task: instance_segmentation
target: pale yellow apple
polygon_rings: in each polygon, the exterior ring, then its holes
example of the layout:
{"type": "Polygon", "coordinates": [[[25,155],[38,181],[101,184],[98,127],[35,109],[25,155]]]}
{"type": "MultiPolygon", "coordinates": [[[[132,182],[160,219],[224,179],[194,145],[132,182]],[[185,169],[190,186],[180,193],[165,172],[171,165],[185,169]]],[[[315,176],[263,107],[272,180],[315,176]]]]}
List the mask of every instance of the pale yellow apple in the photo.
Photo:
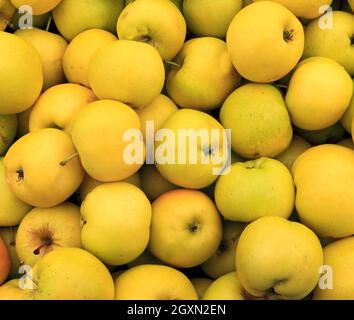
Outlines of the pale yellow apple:
{"type": "Polygon", "coordinates": [[[17,137],[20,138],[28,133],[29,133],[29,122],[30,116],[32,109],[32,107],[22,112],[17,114],[18,124],[17,137]]]}
{"type": "Polygon", "coordinates": [[[135,41],[123,40],[119,40],[108,44],[96,52],[90,61],[89,70],[89,84],[98,98],[103,99],[114,99],[128,104],[138,108],[142,108],[151,103],[161,92],[164,84],[165,72],[163,62],[157,50],[145,43],[135,41]]]}
{"type": "MultiPolygon", "coordinates": [[[[80,200],[83,201],[90,192],[98,186],[104,183],[105,182],[98,181],[86,174],[82,183],[78,191],[79,191],[80,200]]],[[[137,172],[131,176],[121,181],[122,182],[127,182],[132,184],[139,188],[141,188],[141,183],[140,172],[137,172]]]]}
{"type": "Polygon", "coordinates": [[[144,165],[140,171],[142,185],[142,189],[149,199],[152,201],[164,193],[171,190],[179,188],[173,184],[168,181],[160,174],[155,165],[144,165]]]}
{"type": "Polygon", "coordinates": [[[16,241],[17,227],[10,227],[2,228],[4,227],[0,228],[0,236],[3,240],[7,248],[10,257],[11,263],[11,268],[8,279],[12,279],[20,277],[19,270],[21,264],[16,251],[16,241]]]}
{"type": "Polygon", "coordinates": [[[294,135],[290,145],[289,146],[286,150],[275,158],[276,159],[280,161],[291,171],[292,166],[296,159],[305,151],[311,147],[311,144],[301,137],[296,135],[294,135]]]}
{"type": "Polygon", "coordinates": [[[209,287],[212,283],[214,281],[208,278],[193,278],[189,280],[192,282],[192,283],[197,293],[199,299],[203,299],[202,298],[209,287]]]}
{"type": "Polygon", "coordinates": [[[331,21],[332,25],[331,27],[321,24],[321,18],[312,21],[305,29],[305,43],[304,58],[319,56],[331,58],[341,64],[352,77],[354,74],[354,48],[352,44],[352,40],[354,32],[354,15],[343,11],[333,11],[331,14],[331,21]]]}
{"type": "Polygon", "coordinates": [[[242,9],[243,5],[242,0],[217,0],[219,1],[211,0],[185,0],[183,3],[183,13],[190,31],[197,36],[210,36],[225,39],[228,28],[235,15],[242,9]]]}
{"type": "Polygon", "coordinates": [[[65,84],[61,84],[50,88],[42,94],[34,105],[30,114],[29,123],[29,131],[34,132],[46,128],[56,128],[64,131],[71,136],[72,124],[73,120],[77,114],[89,104],[89,103],[98,100],[91,90],[80,85],[67,83],[65,84]]]}
{"type": "Polygon", "coordinates": [[[144,252],[148,244],[150,234],[151,214],[151,204],[143,192],[138,188],[131,184],[123,182],[103,184],[97,187],[88,194],[81,206],[81,211],[83,223],[81,237],[83,248],[92,253],[105,263],[112,265],[123,265],[131,262],[144,252]]]}
{"type": "MultiPolygon", "coordinates": [[[[276,2],[286,7],[296,15],[296,16],[307,19],[313,19],[318,17],[324,13],[323,7],[330,6],[333,0],[295,0],[297,1],[291,0],[269,0],[275,2],[276,2]]],[[[265,0],[253,0],[254,2],[263,1],[265,0]]]]}
{"type": "Polygon", "coordinates": [[[16,115],[0,115],[0,155],[3,155],[8,149],[13,142],[15,138],[18,126],[18,123],[16,115]]]}
{"type": "Polygon", "coordinates": [[[30,206],[23,202],[14,195],[6,181],[4,162],[4,158],[0,157],[0,227],[7,227],[14,226],[18,225],[24,216],[31,210],[31,206],[30,206]]]}
{"type": "Polygon", "coordinates": [[[354,143],[352,139],[351,138],[347,138],[347,139],[342,140],[337,143],[339,145],[344,146],[346,147],[354,150],[354,143]]]}
{"type": "Polygon", "coordinates": [[[145,250],[141,255],[134,260],[128,264],[127,263],[128,268],[132,268],[137,266],[149,264],[150,265],[165,265],[165,263],[161,261],[154,256],[147,250],[145,250]]]}
{"type": "Polygon", "coordinates": [[[18,9],[25,5],[30,6],[34,15],[41,15],[46,13],[50,11],[56,7],[61,1],[62,0],[44,0],[46,1],[40,0],[11,0],[12,4],[18,9]]]}
{"type": "Polygon", "coordinates": [[[43,67],[43,91],[57,84],[65,82],[65,78],[63,68],[63,56],[67,46],[67,41],[60,35],[38,29],[23,29],[25,30],[18,29],[14,34],[27,41],[37,50],[40,55],[42,61],[43,67]]]}
{"type": "Polygon", "coordinates": [[[222,239],[220,244],[218,248],[214,254],[205,262],[201,266],[201,268],[205,274],[214,279],[216,279],[227,273],[231,272],[235,270],[235,252],[239,237],[246,225],[244,223],[228,221],[224,220],[222,226],[222,239]]]}
{"type": "Polygon", "coordinates": [[[117,32],[119,39],[139,41],[149,44],[156,48],[164,60],[170,60],[174,58],[181,49],[184,43],[187,29],[185,20],[182,14],[178,9],[171,1],[161,0],[135,0],[125,7],[118,19],[117,26],[117,32]]]}
{"type": "Polygon", "coordinates": [[[60,4],[53,10],[53,15],[54,21],[59,31],[67,40],[71,41],[76,36],[83,31],[96,28],[105,30],[114,33],[115,31],[117,20],[124,6],[124,0],[87,0],[83,1],[71,0],[62,0],[60,4]]]}
{"type": "Polygon", "coordinates": [[[73,204],[67,202],[58,206],[50,208],[35,208],[26,215],[19,225],[16,237],[16,251],[21,262],[27,265],[32,266],[50,252],[59,248],[74,247],[81,248],[81,231],[80,208],[73,204]]]}
{"type": "Polygon", "coordinates": [[[116,290],[115,295],[116,300],[197,300],[198,298],[196,291],[188,278],[181,272],[170,267],[159,265],[141,265],[128,270],[121,274],[117,279],[115,283],[116,290]]]}
{"type": "Polygon", "coordinates": [[[61,130],[49,128],[30,133],[17,140],[11,147],[7,153],[4,159],[6,179],[13,193],[22,201],[36,207],[51,207],[60,204],[69,198],[76,190],[80,185],[84,176],[84,172],[78,158],[72,158],[77,153],[68,135],[61,130]]]}
{"type": "Polygon", "coordinates": [[[324,265],[330,267],[330,273],[323,276],[327,277],[331,277],[332,288],[325,287],[321,288],[324,283],[320,281],[314,293],[314,300],[354,300],[354,236],[353,236],[330,243],[324,249],[324,265]]]}
{"type": "Polygon", "coordinates": [[[125,179],[137,172],[144,163],[144,144],[141,132],[137,142],[124,139],[126,131],[131,130],[140,131],[140,121],[138,116],[134,110],[125,104],[117,101],[109,100],[100,100],[89,104],[78,113],[75,118],[72,125],[72,140],[80,155],[81,162],[86,172],[94,179],[105,182],[112,182],[125,179]],[[127,148],[134,142],[137,144],[141,152],[138,159],[127,159],[131,154],[126,155],[127,148]]]}
{"type": "Polygon", "coordinates": [[[225,42],[219,39],[210,37],[203,37],[190,40],[186,42],[174,61],[174,65],[172,65],[166,76],[166,85],[167,93],[179,107],[203,110],[211,110],[220,106],[226,98],[240,83],[240,77],[233,66],[230,59],[225,42]]]}
{"type": "Polygon", "coordinates": [[[0,114],[15,114],[24,111],[32,106],[39,96],[43,85],[43,68],[40,56],[34,47],[26,41],[15,35],[5,32],[0,31],[0,68],[2,71],[0,81],[0,114]]]}
{"type": "Polygon", "coordinates": [[[168,97],[165,95],[161,94],[149,104],[142,109],[136,109],[140,119],[142,128],[142,133],[146,139],[146,132],[147,122],[153,122],[154,128],[154,133],[153,131],[154,136],[168,118],[171,115],[179,109],[174,102],[168,97]]]}
{"type": "Polygon", "coordinates": [[[209,287],[201,299],[205,300],[245,300],[243,293],[244,290],[241,285],[236,272],[230,272],[223,275],[214,281],[209,287]]]}
{"type": "MultiPolygon", "coordinates": [[[[349,105],[349,106],[343,115],[340,121],[340,122],[344,128],[348,133],[352,133],[352,123],[354,119],[354,94],[349,105]]],[[[353,92],[354,90],[354,78],[353,80],[353,92]]]]}
{"type": "Polygon", "coordinates": [[[166,129],[170,134],[164,136],[162,133],[158,138],[155,144],[155,164],[162,176],[170,182],[181,187],[195,189],[205,188],[215,182],[220,174],[223,168],[225,168],[230,157],[230,151],[226,133],[221,124],[211,116],[203,112],[190,109],[183,109],[177,111],[170,116],[161,128],[163,134],[166,129]]]}
{"type": "Polygon", "coordinates": [[[1,31],[5,30],[12,18],[15,13],[16,9],[10,1],[11,0],[0,0],[0,31],[1,31]]]}
{"type": "Polygon", "coordinates": [[[64,72],[68,82],[80,84],[90,88],[88,75],[89,65],[92,57],[97,50],[103,47],[107,44],[117,40],[117,37],[108,31],[100,29],[90,29],[80,33],[71,41],[66,50],[63,59],[63,64],[64,72]]]}
{"type": "Polygon", "coordinates": [[[1,286],[0,287],[0,300],[26,300],[26,295],[24,290],[19,287],[19,281],[18,279],[14,279],[5,283],[1,286]]]}
{"type": "MultiPolygon", "coordinates": [[[[177,6],[180,11],[182,11],[182,6],[183,0],[169,0],[177,6]]],[[[126,6],[132,2],[136,1],[134,0],[125,0],[125,4],[126,6]]]]}
{"type": "Polygon", "coordinates": [[[211,257],[218,247],[221,241],[222,233],[221,219],[216,207],[210,198],[200,191],[184,189],[179,189],[170,191],[162,195],[153,202],[152,207],[152,215],[151,232],[149,246],[149,251],[159,259],[170,265],[183,268],[187,268],[196,266],[204,262],[211,257]]]}
{"type": "Polygon", "coordinates": [[[221,122],[225,128],[231,129],[231,140],[232,150],[242,157],[250,159],[257,158],[260,156],[273,157],[278,155],[287,149],[291,142],[293,134],[289,116],[282,96],[279,90],[273,86],[265,84],[255,84],[251,83],[243,86],[235,90],[225,101],[220,111],[220,118],[221,122]]]}
{"type": "Polygon", "coordinates": [[[293,179],[291,174],[287,167],[279,161],[274,159],[261,157],[256,160],[232,164],[231,169],[229,173],[220,177],[216,183],[215,194],[215,199],[218,209],[225,219],[240,222],[251,222],[259,218],[266,216],[277,216],[285,218],[289,218],[294,208],[295,194],[295,189],[293,179]]]}
{"type": "Polygon", "coordinates": [[[300,22],[293,13],[278,3],[267,1],[261,1],[245,7],[235,16],[231,23],[227,33],[227,46],[229,50],[232,61],[238,72],[245,78],[251,81],[266,83],[275,81],[280,79],[291,71],[296,65],[302,56],[304,47],[304,31],[300,22]]]}
{"type": "Polygon", "coordinates": [[[334,124],[340,120],[350,103],[353,92],[353,82],[349,75],[342,66],[335,61],[324,57],[313,57],[302,61],[296,69],[291,78],[285,101],[293,124],[301,129],[310,130],[319,130],[324,129],[334,124]]]}
{"type": "Polygon", "coordinates": [[[25,289],[30,298],[34,300],[110,300],[114,299],[114,282],[108,270],[101,261],[87,251],[77,248],[62,248],[49,253],[36,264],[33,269],[33,290],[25,289]]]}
{"type": "Polygon", "coordinates": [[[304,152],[295,162],[292,170],[297,191],[296,198],[296,208],[302,223],[308,226],[319,235],[325,237],[341,238],[354,234],[354,195],[353,191],[354,185],[354,151],[348,148],[341,146],[328,144],[314,147],[304,152]]]}
{"type": "Polygon", "coordinates": [[[280,217],[262,217],[247,226],[241,235],[236,250],[236,266],[237,274],[241,284],[247,292],[256,297],[262,297],[273,296],[285,299],[301,299],[305,297],[315,288],[320,276],[320,268],[323,263],[323,253],[321,244],[315,233],[305,226],[296,222],[292,222],[280,217]]]}

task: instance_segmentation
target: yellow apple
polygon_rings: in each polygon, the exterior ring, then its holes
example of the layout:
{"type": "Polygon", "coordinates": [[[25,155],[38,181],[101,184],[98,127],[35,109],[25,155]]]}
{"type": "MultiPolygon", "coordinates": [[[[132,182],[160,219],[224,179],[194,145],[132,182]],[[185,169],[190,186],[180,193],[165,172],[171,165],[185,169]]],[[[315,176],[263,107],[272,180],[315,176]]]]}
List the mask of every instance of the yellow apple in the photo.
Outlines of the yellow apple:
{"type": "Polygon", "coordinates": [[[209,287],[212,284],[213,280],[206,278],[192,278],[190,280],[194,287],[197,293],[199,299],[203,299],[202,298],[209,287]]]}
{"type": "Polygon", "coordinates": [[[79,111],[81,111],[88,103],[98,100],[91,90],[80,85],[67,83],[65,84],[61,84],[50,88],[42,94],[34,105],[30,114],[29,123],[29,131],[34,132],[46,128],[56,128],[64,131],[69,135],[71,135],[72,125],[73,120],[79,111]]]}
{"type": "Polygon", "coordinates": [[[32,106],[39,96],[43,85],[43,68],[40,56],[34,47],[26,41],[15,35],[5,32],[0,31],[0,68],[2,71],[0,81],[0,114],[15,114],[24,111],[32,106]]]}
{"type": "Polygon", "coordinates": [[[251,81],[266,83],[272,82],[282,78],[294,68],[302,56],[304,47],[304,33],[303,28],[300,22],[293,13],[278,3],[267,1],[261,1],[245,7],[235,16],[231,23],[227,33],[227,46],[229,50],[232,61],[238,72],[245,78],[251,81]]]}
{"type": "Polygon", "coordinates": [[[97,50],[103,47],[107,44],[117,40],[117,37],[105,30],[99,29],[90,29],[80,33],[71,41],[66,50],[63,59],[63,64],[64,72],[68,82],[80,84],[90,88],[88,75],[89,65],[92,57],[97,50]]]}
{"type": "Polygon", "coordinates": [[[105,263],[112,265],[123,265],[133,261],[145,250],[148,244],[150,234],[151,214],[151,204],[143,192],[138,188],[131,184],[123,182],[103,184],[97,187],[88,194],[81,206],[81,211],[83,223],[81,237],[83,248],[92,253],[105,263]]]}
{"type": "Polygon", "coordinates": [[[5,283],[1,286],[0,287],[0,300],[26,300],[26,298],[25,291],[19,287],[19,281],[18,279],[14,279],[5,283]]]}
{"type": "Polygon", "coordinates": [[[179,271],[170,267],[159,265],[141,265],[128,270],[119,275],[115,283],[116,292],[115,293],[116,300],[197,300],[198,297],[193,285],[185,275],[179,271]]]}
{"type": "Polygon", "coordinates": [[[202,298],[205,300],[245,300],[243,293],[243,289],[241,285],[236,272],[230,272],[223,275],[214,281],[209,287],[202,298]]]}
{"type": "Polygon", "coordinates": [[[264,157],[256,159],[256,160],[231,164],[231,169],[229,173],[220,177],[216,183],[215,194],[215,199],[218,209],[225,219],[240,222],[251,222],[259,218],[266,216],[277,216],[285,218],[289,218],[294,208],[295,194],[295,189],[293,179],[291,174],[284,164],[277,160],[264,157]]]}
{"type": "Polygon", "coordinates": [[[33,290],[25,289],[31,299],[36,300],[110,300],[114,299],[114,282],[108,270],[102,262],[87,251],[77,248],[62,248],[49,253],[36,264],[33,269],[33,290]]]}
{"type": "Polygon", "coordinates": [[[319,235],[325,237],[341,238],[354,234],[354,195],[353,191],[354,185],[354,151],[348,148],[337,145],[321,145],[310,149],[304,152],[295,162],[293,168],[294,181],[297,189],[296,200],[296,208],[302,223],[308,226],[319,235]]]}
{"type": "Polygon", "coordinates": [[[241,284],[247,292],[256,297],[261,297],[274,296],[279,298],[292,299],[301,299],[305,297],[315,288],[320,276],[320,268],[323,263],[323,253],[321,244],[315,233],[305,226],[296,222],[292,222],[280,217],[271,216],[258,219],[247,226],[241,235],[236,250],[236,266],[237,274],[241,284]]]}
{"type": "Polygon", "coordinates": [[[205,262],[201,266],[201,268],[205,274],[214,279],[216,279],[227,273],[231,272],[235,270],[235,252],[239,237],[246,225],[243,223],[228,221],[224,220],[222,226],[222,239],[220,244],[218,248],[214,254],[205,262]]]}
{"type": "Polygon", "coordinates": [[[149,251],[159,259],[170,265],[178,267],[187,268],[196,266],[204,262],[211,257],[218,247],[220,243],[222,235],[222,228],[220,216],[215,205],[210,198],[200,191],[184,189],[180,189],[170,191],[162,195],[153,202],[152,207],[152,215],[151,232],[149,246],[149,251]]]}
{"type": "Polygon", "coordinates": [[[296,135],[294,135],[290,145],[289,146],[286,150],[275,158],[281,162],[291,171],[292,166],[296,159],[304,152],[311,147],[311,144],[301,137],[296,135]]]}
{"type": "Polygon", "coordinates": [[[25,30],[18,29],[14,34],[27,41],[37,50],[40,55],[42,61],[43,67],[43,91],[57,84],[65,82],[65,78],[63,68],[63,56],[67,46],[67,42],[62,36],[49,32],[38,29],[23,29],[25,30]]]}
{"type": "Polygon", "coordinates": [[[233,66],[230,59],[225,42],[219,39],[210,37],[194,38],[186,42],[174,61],[174,65],[172,65],[166,76],[166,88],[169,95],[179,107],[206,110],[211,110],[219,107],[230,93],[240,84],[240,77],[233,66]]]}
{"type": "Polygon", "coordinates": [[[30,133],[21,138],[11,146],[4,159],[5,171],[7,181],[13,193],[22,201],[36,207],[51,207],[61,203],[68,199],[76,190],[80,185],[84,176],[84,172],[81,166],[79,158],[73,158],[77,153],[68,135],[60,130],[49,128],[30,133]]]}
{"type": "Polygon", "coordinates": [[[18,123],[16,115],[0,115],[0,156],[4,154],[8,149],[13,142],[15,138],[18,126],[18,123]]]}
{"type": "Polygon", "coordinates": [[[181,49],[184,43],[187,29],[185,20],[182,14],[178,9],[171,1],[161,0],[135,0],[125,7],[118,19],[117,26],[117,32],[119,39],[139,41],[149,44],[156,48],[164,60],[170,60],[174,58],[181,49]]]}
{"type": "Polygon", "coordinates": [[[87,0],[83,1],[71,0],[62,0],[60,4],[53,10],[53,15],[54,21],[59,31],[66,39],[70,41],[77,35],[83,31],[96,28],[106,30],[113,33],[115,32],[117,20],[124,6],[124,0],[87,0]]]}
{"type": "Polygon", "coordinates": [[[352,139],[351,138],[347,138],[347,139],[342,140],[337,143],[339,145],[341,145],[354,150],[354,143],[352,139]]]}
{"type": "Polygon", "coordinates": [[[142,108],[151,103],[160,94],[164,84],[165,72],[163,62],[157,50],[145,43],[126,40],[119,40],[108,44],[96,52],[90,61],[89,70],[89,84],[98,98],[103,99],[114,99],[128,104],[138,108],[142,108]]]}
{"type": "MultiPolygon", "coordinates": [[[[340,122],[346,131],[351,134],[352,132],[352,123],[354,119],[354,94],[349,105],[349,106],[343,115],[340,121],[340,122]]],[[[353,93],[354,91],[354,78],[353,80],[353,93]]]]}
{"type": "Polygon", "coordinates": [[[17,114],[18,126],[17,133],[17,137],[20,138],[29,133],[29,121],[32,108],[30,108],[22,112],[17,114]]]}
{"type": "Polygon", "coordinates": [[[44,208],[35,208],[26,215],[19,225],[16,237],[16,251],[21,262],[25,264],[32,266],[50,252],[59,248],[74,247],[81,247],[81,233],[80,210],[76,205],[67,202],[55,207],[43,209],[44,208]]]}
{"type": "Polygon", "coordinates": [[[324,265],[330,267],[330,273],[323,276],[332,277],[331,281],[332,287],[330,288],[327,287],[321,288],[321,280],[314,293],[314,300],[354,300],[354,236],[353,236],[330,243],[324,249],[324,265]]]}
{"type": "MultiPolygon", "coordinates": [[[[171,2],[175,4],[180,11],[182,11],[182,6],[183,0],[170,0],[171,2]]],[[[131,3],[135,1],[136,0],[125,0],[125,4],[126,6],[131,3]]]]}
{"type": "Polygon", "coordinates": [[[12,18],[15,13],[16,9],[10,1],[11,0],[0,0],[0,31],[4,31],[8,25],[12,18]]]}
{"type": "Polygon", "coordinates": [[[305,29],[305,43],[304,58],[319,56],[330,58],[336,61],[344,67],[348,73],[352,76],[354,75],[354,52],[351,38],[354,33],[354,15],[343,11],[335,11],[331,13],[331,19],[332,27],[322,26],[320,18],[312,21],[305,29]]]}
{"type": "Polygon", "coordinates": [[[78,113],[73,121],[72,128],[72,140],[80,155],[81,162],[86,172],[94,179],[105,182],[112,182],[125,179],[137,172],[144,163],[144,144],[142,136],[136,142],[141,149],[141,153],[138,159],[127,159],[126,150],[132,142],[125,139],[125,135],[128,130],[140,130],[140,121],[138,116],[134,110],[125,104],[117,101],[109,100],[100,100],[89,104],[78,113]]]}
{"type": "Polygon", "coordinates": [[[343,115],[350,103],[353,92],[353,82],[349,75],[342,66],[333,60],[322,57],[313,57],[302,61],[296,69],[291,78],[285,99],[291,119],[292,123],[299,128],[307,130],[319,130],[324,129],[336,123],[343,115]]]}
{"type": "Polygon", "coordinates": [[[16,251],[16,241],[17,227],[8,227],[4,228],[0,228],[0,236],[3,240],[7,248],[10,257],[11,263],[11,269],[9,274],[8,279],[12,279],[20,277],[19,276],[19,269],[21,264],[16,251]]]}
{"type": "Polygon", "coordinates": [[[46,1],[40,0],[11,0],[12,4],[18,9],[22,6],[26,5],[31,7],[34,15],[41,15],[46,13],[50,11],[56,7],[61,1],[62,0],[44,0],[46,1]]]}
{"type": "Polygon", "coordinates": [[[225,101],[220,111],[220,120],[224,127],[231,129],[231,140],[232,150],[242,157],[250,159],[257,158],[260,156],[273,157],[278,155],[287,149],[291,142],[293,134],[289,116],[282,96],[279,90],[271,85],[250,83],[243,86],[235,90],[225,101]]]}

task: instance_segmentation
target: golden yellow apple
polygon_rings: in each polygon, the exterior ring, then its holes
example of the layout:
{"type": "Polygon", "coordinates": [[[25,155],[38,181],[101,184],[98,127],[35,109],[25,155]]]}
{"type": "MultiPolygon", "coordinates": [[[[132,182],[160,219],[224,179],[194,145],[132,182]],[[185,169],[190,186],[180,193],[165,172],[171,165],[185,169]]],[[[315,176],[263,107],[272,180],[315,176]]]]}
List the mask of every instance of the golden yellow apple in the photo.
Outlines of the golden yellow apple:
{"type": "Polygon", "coordinates": [[[26,300],[26,295],[24,290],[19,287],[19,281],[18,279],[14,279],[5,283],[1,286],[0,287],[0,300],[26,300]]]}
{"type": "Polygon", "coordinates": [[[40,0],[11,0],[12,4],[18,9],[22,6],[26,5],[31,7],[34,15],[41,15],[50,11],[56,7],[61,1],[62,0],[48,0],[44,1],[40,0]]]}

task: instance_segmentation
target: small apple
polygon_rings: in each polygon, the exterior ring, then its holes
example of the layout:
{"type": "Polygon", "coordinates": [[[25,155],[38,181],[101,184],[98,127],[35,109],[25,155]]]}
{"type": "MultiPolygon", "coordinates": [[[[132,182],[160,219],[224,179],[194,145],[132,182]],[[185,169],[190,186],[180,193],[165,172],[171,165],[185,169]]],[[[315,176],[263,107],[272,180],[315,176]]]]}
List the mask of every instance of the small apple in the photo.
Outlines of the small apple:
{"type": "Polygon", "coordinates": [[[18,126],[18,123],[16,115],[0,115],[0,156],[4,154],[8,149],[13,142],[15,138],[18,126]]]}
{"type": "Polygon", "coordinates": [[[10,272],[11,268],[11,262],[9,254],[6,246],[2,238],[0,236],[0,285],[4,283],[8,276],[10,272]]]}
{"type": "Polygon", "coordinates": [[[24,290],[19,287],[19,281],[18,279],[14,279],[5,283],[1,286],[0,287],[0,300],[26,300],[26,295],[24,290]]]}
{"type": "Polygon", "coordinates": [[[18,278],[19,276],[20,261],[17,254],[16,249],[16,241],[17,227],[1,227],[0,230],[0,236],[3,240],[7,248],[10,257],[11,263],[11,269],[8,278],[11,279],[18,278]]]}
{"type": "Polygon", "coordinates": [[[115,283],[116,292],[115,293],[116,300],[197,300],[198,297],[193,285],[185,275],[179,271],[170,267],[159,265],[141,265],[128,270],[119,275],[115,283]]]}
{"type": "Polygon", "coordinates": [[[209,287],[212,284],[213,280],[206,278],[192,278],[190,280],[194,287],[197,293],[199,299],[203,299],[202,298],[209,287]]]}

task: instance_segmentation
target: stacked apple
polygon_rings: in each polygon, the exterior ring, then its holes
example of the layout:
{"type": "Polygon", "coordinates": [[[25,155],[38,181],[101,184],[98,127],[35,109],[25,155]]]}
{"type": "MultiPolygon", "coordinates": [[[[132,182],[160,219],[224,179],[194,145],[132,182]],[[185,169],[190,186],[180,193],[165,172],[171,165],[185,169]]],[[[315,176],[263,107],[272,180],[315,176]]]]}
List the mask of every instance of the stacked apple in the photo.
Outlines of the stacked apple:
{"type": "Polygon", "coordinates": [[[46,0],[0,0],[0,165],[0,299],[217,299],[354,299],[354,106],[353,89],[354,63],[354,1],[308,0],[243,1],[239,0],[46,0]],[[197,138],[195,146],[180,132],[203,132],[211,139],[197,138]]]}

